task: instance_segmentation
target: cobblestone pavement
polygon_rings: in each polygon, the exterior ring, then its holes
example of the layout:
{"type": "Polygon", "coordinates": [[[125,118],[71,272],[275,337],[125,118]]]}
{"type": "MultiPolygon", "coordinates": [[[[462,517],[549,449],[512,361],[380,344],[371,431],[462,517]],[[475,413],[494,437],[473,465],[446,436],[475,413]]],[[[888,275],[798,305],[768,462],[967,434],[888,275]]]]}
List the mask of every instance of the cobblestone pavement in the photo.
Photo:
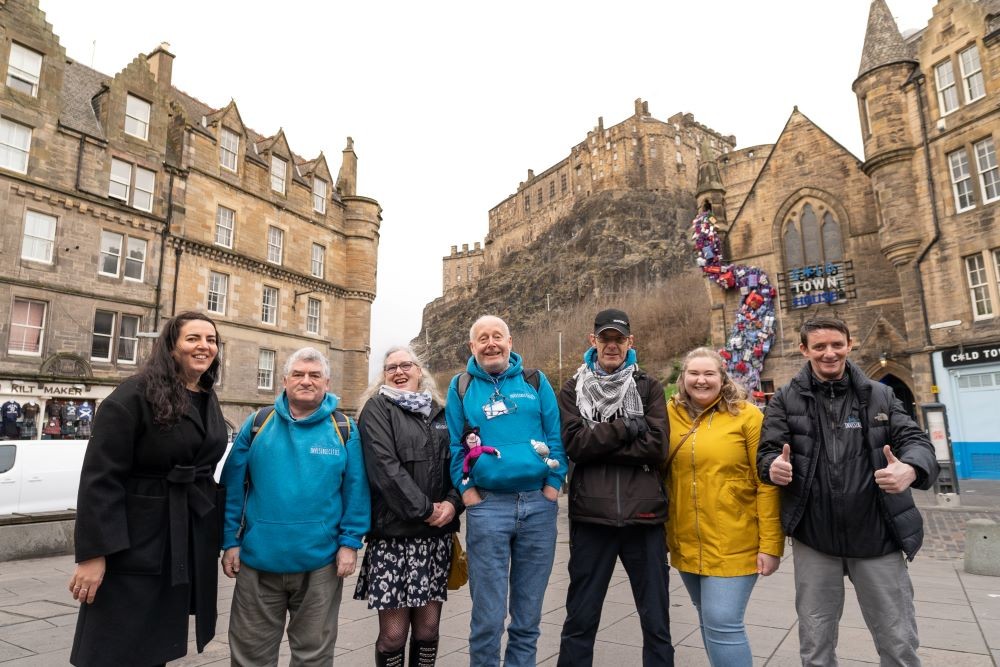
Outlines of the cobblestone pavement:
{"type": "Polygon", "coordinates": [[[934,491],[918,491],[914,494],[918,506],[924,518],[924,540],[923,547],[918,557],[941,559],[960,559],[964,556],[966,523],[971,519],[990,519],[1000,524],[1000,480],[964,480],[961,484],[960,504],[956,507],[940,505],[934,491]]]}

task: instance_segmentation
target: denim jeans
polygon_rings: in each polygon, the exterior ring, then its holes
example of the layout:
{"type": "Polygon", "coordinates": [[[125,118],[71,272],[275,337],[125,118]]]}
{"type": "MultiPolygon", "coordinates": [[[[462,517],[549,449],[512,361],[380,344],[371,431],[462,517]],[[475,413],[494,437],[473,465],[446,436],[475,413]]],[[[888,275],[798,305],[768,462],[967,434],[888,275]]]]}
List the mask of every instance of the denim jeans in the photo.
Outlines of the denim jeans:
{"type": "Polygon", "coordinates": [[[703,642],[711,664],[715,667],[752,667],[753,661],[744,623],[745,610],[758,574],[730,577],[704,576],[680,571],[681,578],[699,614],[703,642]]]}
{"type": "Polygon", "coordinates": [[[501,637],[509,608],[510,617],[505,662],[506,667],[531,667],[536,663],[536,646],[540,631],[541,608],[554,557],[556,539],[558,504],[545,498],[540,490],[510,493],[481,490],[482,502],[466,508],[466,536],[472,606],[470,640],[470,667],[497,667],[500,663],[501,637]]]}

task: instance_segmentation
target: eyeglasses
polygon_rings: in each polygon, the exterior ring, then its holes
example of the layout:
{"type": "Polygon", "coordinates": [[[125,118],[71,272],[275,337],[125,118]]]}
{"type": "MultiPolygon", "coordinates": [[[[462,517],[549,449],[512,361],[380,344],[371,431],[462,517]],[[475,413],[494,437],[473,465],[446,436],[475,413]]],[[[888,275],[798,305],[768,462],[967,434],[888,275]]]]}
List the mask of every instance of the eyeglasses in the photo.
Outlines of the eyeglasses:
{"type": "Polygon", "coordinates": [[[612,334],[610,335],[602,333],[595,338],[603,345],[613,344],[622,345],[627,343],[629,339],[621,334],[612,334]]]}
{"type": "Polygon", "coordinates": [[[420,367],[414,362],[409,361],[396,364],[394,364],[384,367],[385,374],[394,374],[397,370],[401,370],[405,373],[410,371],[415,367],[420,367]]]}

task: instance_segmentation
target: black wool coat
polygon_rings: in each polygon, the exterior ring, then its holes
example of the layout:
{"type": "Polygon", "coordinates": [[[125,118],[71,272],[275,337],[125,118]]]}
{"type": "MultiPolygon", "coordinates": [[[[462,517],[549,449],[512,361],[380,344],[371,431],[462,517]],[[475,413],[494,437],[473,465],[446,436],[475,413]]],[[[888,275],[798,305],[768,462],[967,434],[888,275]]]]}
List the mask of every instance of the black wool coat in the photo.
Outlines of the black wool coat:
{"type": "Polygon", "coordinates": [[[205,422],[193,404],[176,425],[166,428],[154,424],[152,406],[146,401],[141,379],[134,377],[125,380],[101,405],[96,415],[81,474],[75,532],[75,550],[77,562],[105,555],[108,570],[92,604],[81,605],[70,661],[79,667],[102,665],[154,665],[182,657],[187,651],[188,615],[196,615],[196,642],[199,653],[215,634],[218,566],[224,495],[212,477],[227,445],[227,431],[216,394],[210,392],[205,422]]]}

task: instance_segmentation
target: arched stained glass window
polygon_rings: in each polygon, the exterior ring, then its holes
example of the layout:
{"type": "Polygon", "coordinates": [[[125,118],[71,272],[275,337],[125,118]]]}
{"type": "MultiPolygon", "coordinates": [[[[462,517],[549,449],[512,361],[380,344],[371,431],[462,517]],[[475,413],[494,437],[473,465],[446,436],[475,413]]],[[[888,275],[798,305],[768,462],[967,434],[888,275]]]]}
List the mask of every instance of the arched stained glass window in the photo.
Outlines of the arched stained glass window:
{"type": "Polygon", "coordinates": [[[835,262],[843,260],[843,250],[841,232],[839,225],[830,212],[826,212],[823,217],[822,235],[824,254],[824,258],[826,262],[835,262]]]}
{"type": "Polygon", "coordinates": [[[783,239],[786,270],[844,260],[842,231],[839,223],[827,206],[814,200],[807,199],[790,211],[785,223],[783,239]],[[817,209],[821,212],[822,224],[817,216],[817,209]]]}
{"type": "Polygon", "coordinates": [[[795,221],[791,221],[787,224],[784,236],[784,243],[786,251],[786,267],[801,267],[805,263],[803,259],[801,238],[795,221]]]}
{"type": "Polygon", "coordinates": [[[804,251],[805,260],[807,264],[817,264],[822,262],[822,252],[820,240],[820,236],[816,216],[813,208],[810,204],[806,204],[802,209],[800,220],[804,251]]]}

